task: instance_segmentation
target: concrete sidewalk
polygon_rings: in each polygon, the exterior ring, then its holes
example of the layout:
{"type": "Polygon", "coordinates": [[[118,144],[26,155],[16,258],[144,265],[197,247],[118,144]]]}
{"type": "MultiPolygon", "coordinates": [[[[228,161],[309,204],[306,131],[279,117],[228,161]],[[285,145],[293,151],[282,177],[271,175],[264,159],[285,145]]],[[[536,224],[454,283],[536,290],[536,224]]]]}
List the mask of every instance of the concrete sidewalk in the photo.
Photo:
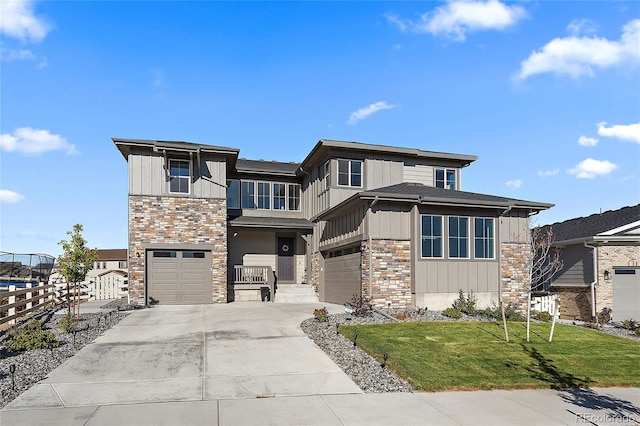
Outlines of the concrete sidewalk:
{"type": "MultiPolygon", "coordinates": [[[[20,396],[0,412],[0,425],[164,425],[289,425],[328,425],[493,424],[635,424],[640,422],[640,388],[623,389],[461,392],[401,394],[365,394],[298,328],[301,321],[312,316],[313,309],[325,304],[273,304],[256,302],[221,305],[161,306],[132,312],[129,316],[51,373],[48,377],[20,396]]],[[[332,313],[342,310],[342,306],[326,305],[332,313]]]]}

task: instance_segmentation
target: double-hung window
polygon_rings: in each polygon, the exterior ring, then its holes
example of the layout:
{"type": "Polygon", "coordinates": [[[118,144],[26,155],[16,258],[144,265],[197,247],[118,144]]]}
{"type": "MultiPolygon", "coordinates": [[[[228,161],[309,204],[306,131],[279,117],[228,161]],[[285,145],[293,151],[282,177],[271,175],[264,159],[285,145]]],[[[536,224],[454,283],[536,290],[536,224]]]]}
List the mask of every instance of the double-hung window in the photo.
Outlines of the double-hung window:
{"type": "Polygon", "coordinates": [[[442,216],[424,215],[422,216],[421,231],[421,240],[422,238],[421,255],[424,258],[441,258],[443,255],[442,245],[443,247],[443,220],[442,216]]]}
{"type": "Polygon", "coordinates": [[[463,217],[452,216],[448,218],[448,232],[449,254],[449,258],[469,258],[468,254],[469,218],[463,217]]]}
{"type": "Polygon", "coordinates": [[[362,187],[362,160],[352,160],[338,159],[338,185],[341,186],[358,187],[362,187]]]}
{"type": "Polygon", "coordinates": [[[273,183],[273,210],[286,210],[286,185],[283,183],[273,183]]]}
{"type": "Polygon", "coordinates": [[[288,210],[295,211],[300,211],[300,184],[288,184],[288,210]]]}
{"type": "Polygon", "coordinates": [[[324,191],[328,189],[329,188],[330,168],[330,162],[328,159],[319,169],[319,173],[321,181],[320,190],[320,191],[324,191]]]}
{"type": "Polygon", "coordinates": [[[255,204],[255,182],[251,181],[241,181],[241,204],[243,209],[255,209],[256,205],[255,204]]]}
{"type": "Polygon", "coordinates": [[[267,182],[257,182],[258,189],[257,198],[257,209],[270,209],[270,199],[271,199],[270,195],[271,183],[267,182]]]}
{"type": "Polygon", "coordinates": [[[475,258],[482,259],[491,259],[495,258],[494,247],[494,222],[493,218],[475,218],[474,229],[475,227],[474,238],[475,258]]]}
{"type": "Polygon", "coordinates": [[[169,193],[182,193],[189,194],[190,169],[189,160],[177,160],[169,159],[169,193]]]}
{"type": "Polygon", "coordinates": [[[444,188],[454,190],[456,189],[456,173],[455,169],[435,169],[435,186],[440,188],[444,188]]]}

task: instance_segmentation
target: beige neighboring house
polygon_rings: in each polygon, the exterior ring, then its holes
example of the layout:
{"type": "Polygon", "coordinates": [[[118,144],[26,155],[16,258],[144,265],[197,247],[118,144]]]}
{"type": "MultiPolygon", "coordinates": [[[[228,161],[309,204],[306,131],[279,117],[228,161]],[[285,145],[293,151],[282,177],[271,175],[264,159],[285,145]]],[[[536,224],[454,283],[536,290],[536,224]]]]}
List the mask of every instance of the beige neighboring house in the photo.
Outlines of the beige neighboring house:
{"type": "Polygon", "coordinates": [[[458,297],[459,290],[475,293],[481,306],[502,300],[521,306],[526,302],[527,273],[529,217],[552,206],[551,204],[462,191],[463,171],[478,158],[472,155],[428,151],[419,149],[323,139],[317,142],[300,163],[243,159],[236,148],[184,142],[112,138],[128,165],[129,269],[129,299],[132,304],[145,304],[156,301],[163,304],[225,303],[238,300],[238,288],[254,289],[256,278],[262,279],[273,271],[277,279],[275,301],[295,287],[315,289],[319,301],[338,304],[349,302],[354,295],[371,297],[375,306],[446,308],[458,297]]]}
{"type": "Polygon", "coordinates": [[[128,254],[126,249],[98,249],[98,259],[94,264],[93,269],[90,270],[84,282],[87,286],[90,299],[112,299],[127,296],[128,292],[128,254]]]}

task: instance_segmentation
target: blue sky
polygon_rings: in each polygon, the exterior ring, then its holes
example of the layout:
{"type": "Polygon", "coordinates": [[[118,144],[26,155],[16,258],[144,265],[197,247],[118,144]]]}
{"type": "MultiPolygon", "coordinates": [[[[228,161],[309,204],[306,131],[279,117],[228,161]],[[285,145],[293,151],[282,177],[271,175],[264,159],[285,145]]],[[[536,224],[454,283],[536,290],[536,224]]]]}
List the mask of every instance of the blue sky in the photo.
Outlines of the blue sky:
{"type": "Polygon", "coordinates": [[[244,158],[300,162],[319,139],[326,138],[476,155],[480,158],[463,172],[463,190],[557,204],[534,219],[540,225],[640,203],[640,2],[507,2],[491,1],[411,2],[156,2],[20,1],[0,0],[1,98],[0,147],[0,251],[61,253],[57,243],[76,222],[85,225],[84,236],[93,248],[125,248],[127,244],[127,167],[109,137],[179,140],[240,148],[244,158]]]}

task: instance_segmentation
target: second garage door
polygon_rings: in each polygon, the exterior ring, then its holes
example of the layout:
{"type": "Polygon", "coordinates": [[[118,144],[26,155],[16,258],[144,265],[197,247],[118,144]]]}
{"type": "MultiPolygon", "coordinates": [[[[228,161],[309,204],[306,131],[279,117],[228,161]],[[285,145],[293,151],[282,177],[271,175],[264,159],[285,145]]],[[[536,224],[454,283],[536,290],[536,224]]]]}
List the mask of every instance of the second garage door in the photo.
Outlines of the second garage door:
{"type": "Polygon", "coordinates": [[[632,267],[614,267],[613,286],[613,318],[617,321],[622,321],[625,319],[640,319],[640,268],[632,267]]]}
{"type": "Polygon", "coordinates": [[[211,251],[201,250],[148,250],[147,255],[147,280],[148,296],[156,300],[161,304],[199,304],[212,303],[211,251]]]}
{"type": "Polygon", "coordinates": [[[341,250],[329,254],[324,261],[324,269],[325,301],[330,303],[343,304],[351,301],[354,294],[361,295],[361,253],[355,248],[351,249],[341,250]]]}

